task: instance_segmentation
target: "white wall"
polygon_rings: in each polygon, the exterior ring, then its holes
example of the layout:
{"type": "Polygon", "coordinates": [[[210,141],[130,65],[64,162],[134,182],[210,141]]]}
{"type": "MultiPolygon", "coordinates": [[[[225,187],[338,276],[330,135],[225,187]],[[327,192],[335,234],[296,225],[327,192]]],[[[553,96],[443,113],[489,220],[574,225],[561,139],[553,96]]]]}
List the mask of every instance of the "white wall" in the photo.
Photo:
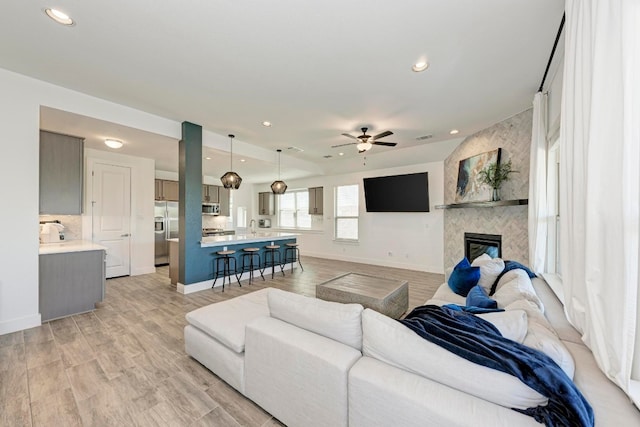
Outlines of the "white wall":
{"type": "MultiPolygon", "coordinates": [[[[358,171],[350,174],[314,177],[286,182],[289,190],[320,186],[324,187],[324,214],[317,231],[300,231],[299,241],[302,256],[306,255],[327,258],[438,273],[443,273],[443,211],[433,208],[437,205],[443,204],[444,172],[443,162],[433,162],[397,168],[358,171]],[[430,213],[367,213],[365,207],[364,193],[362,189],[362,178],[369,177],[411,173],[428,171],[430,204],[430,213]],[[359,184],[360,188],[360,206],[359,243],[349,243],[334,241],[334,190],[337,185],[359,184]]],[[[254,185],[253,201],[254,213],[257,211],[257,192],[270,191],[269,184],[254,185]]],[[[275,217],[272,225],[276,227],[275,217]]],[[[259,217],[254,214],[253,218],[259,217]]]]}
{"type": "Polygon", "coordinates": [[[0,180],[5,184],[0,187],[0,221],[3,225],[3,243],[0,247],[0,334],[7,333],[39,325],[40,317],[38,306],[38,260],[39,128],[39,110],[42,105],[96,118],[174,138],[178,141],[181,137],[181,123],[169,120],[7,71],[0,68],[0,128],[2,132],[0,143],[0,180]]]}
{"type": "Polygon", "coordinates": [[[85,205],[83,217],[83,239],[92,240],[91,223],[92,225],[91,204],[92,197],[91,188],[91,178],[92,164],[101,163],[131,168],[131,207],[130,272],[132,276],[155,272],[154,259],[154,207],[155,189],[154,185],[155,171],[155,161],[150,159],[91,149],[85,149],[85,205]]]}

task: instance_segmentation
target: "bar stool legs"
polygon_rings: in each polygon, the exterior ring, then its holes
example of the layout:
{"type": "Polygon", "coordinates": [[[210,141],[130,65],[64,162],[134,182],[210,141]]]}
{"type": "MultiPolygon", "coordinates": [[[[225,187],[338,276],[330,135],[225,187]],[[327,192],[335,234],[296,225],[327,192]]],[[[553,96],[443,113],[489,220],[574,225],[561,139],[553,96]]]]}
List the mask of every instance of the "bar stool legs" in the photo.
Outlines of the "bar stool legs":
{"type": "Polygon", "coordinates": [[[231,281],[231,273],[233,272],[240,287],[241,286],[240,282],[236,274],[236,261],[235,257],[229,256],[235,254],[235,250],[229,250],[227,251],[219,251],[215,253],[219,256],[214,259],[215,267],[215,275],[213,283],[212,288],[214,287],[217,280],[220,275],[220,266],[222,263],[222,275],[223,281],[222,288],[222,292],[224,292],[225,279],[228,278],[228,284],[230,287],[231,281]],[[233,271],[231,268],[231,264],[233,264],[233,271]]]}
{"type": "Polygon", "coordinates": [[[293,271],[293,264],[297,261],[302,271],[305,271],[300,261],[300,254],[298,246],[298,243],[286,243],[285,254],[285,260],[284,264],[291,262],[291,268],[293,271]]]}
{"type": "Polygon", "coordinates": [[[284,266],[281,260],[280,245],[265,245],[264,263],[264,267],[262,270],[263,273],[270,265],[272,269],[272,279],[274,278],[274,274],[276,262],[279,267],[280,267],[282,275],[285,276],[284,271],[284,266]]]}
{"type": "Polygon", "coordinates": [[[263,280],[265,280],[263,275],[263,271],[260,267],[261,263],[259,251],[259,248],[255,248],[244,248],[242,255],[242,264],[240,273],[240,277],[244,271],[249,271],[249,283],[251,284],[253,280],[253,271],[257,268],[263,280]],[[248,260],[248,265],[246,264],[248,260]],[[254,261],[257,259],[257,262],[254,261]]]}

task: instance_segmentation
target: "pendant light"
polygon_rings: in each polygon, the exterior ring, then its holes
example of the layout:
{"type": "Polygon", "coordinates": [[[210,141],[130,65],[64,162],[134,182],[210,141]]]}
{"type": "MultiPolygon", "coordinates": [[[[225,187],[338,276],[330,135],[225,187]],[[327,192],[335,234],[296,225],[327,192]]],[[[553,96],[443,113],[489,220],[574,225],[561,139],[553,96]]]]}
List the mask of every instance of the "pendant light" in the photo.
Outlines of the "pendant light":
{"type": "Polygon", "coordinates": [[[227,135],[231,139],[230,146],[230,171],[227,172],[220,178],[224,188],[229,189],[238,189],[242,181],[242,179],[237,173],[233,171],[232,161],[233,153],[232,146],[233,148],[233,140],[236,136],[232,134],[227,135]]]}
{"type": "Polygon", "coordinates": [[[275,194],[284,194],[287,188],[287,186],[284,181],[280,180],[280,154],[282,150],[281,149],[277,149],[278,155],[278,180],[274,181],[271,185],[272,192],[275,194]]]}

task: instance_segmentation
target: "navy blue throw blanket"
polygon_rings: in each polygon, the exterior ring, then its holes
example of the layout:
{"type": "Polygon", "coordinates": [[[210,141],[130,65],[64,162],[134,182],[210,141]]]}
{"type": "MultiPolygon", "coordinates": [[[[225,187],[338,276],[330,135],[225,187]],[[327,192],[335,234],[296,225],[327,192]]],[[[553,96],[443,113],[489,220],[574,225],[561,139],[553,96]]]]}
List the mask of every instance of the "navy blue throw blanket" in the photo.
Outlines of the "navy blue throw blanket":
{"type": "Polygon", "coordinates": [[[594,427],[594,415],[591,407],[572,381],[551,358],[539,351],[502,337],[500,333],[491,323],[469,313],[433,305],[416,307],[409,315],[399,321],[425,339],[444,348],[469,361],[510,374],[518,378],[524,383],[549,399],[547,405],[524,410],[514,409],[532,417],[547,426],[594,427]]]}

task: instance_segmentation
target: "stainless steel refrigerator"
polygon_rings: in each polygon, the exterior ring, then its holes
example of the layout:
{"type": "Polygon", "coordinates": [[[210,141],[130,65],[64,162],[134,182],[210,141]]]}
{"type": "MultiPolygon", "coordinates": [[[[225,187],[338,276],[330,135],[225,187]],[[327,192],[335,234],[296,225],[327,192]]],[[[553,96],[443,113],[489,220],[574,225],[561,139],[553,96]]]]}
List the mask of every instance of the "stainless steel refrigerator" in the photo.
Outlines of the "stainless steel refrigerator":
{"type": "Polygon", "coordinates": [[[178,238],[178,202],[156,201],[154,214],[155,232],[155,266],[169,264],[169,247],[167,239],[172,238],[178,238]]]}

